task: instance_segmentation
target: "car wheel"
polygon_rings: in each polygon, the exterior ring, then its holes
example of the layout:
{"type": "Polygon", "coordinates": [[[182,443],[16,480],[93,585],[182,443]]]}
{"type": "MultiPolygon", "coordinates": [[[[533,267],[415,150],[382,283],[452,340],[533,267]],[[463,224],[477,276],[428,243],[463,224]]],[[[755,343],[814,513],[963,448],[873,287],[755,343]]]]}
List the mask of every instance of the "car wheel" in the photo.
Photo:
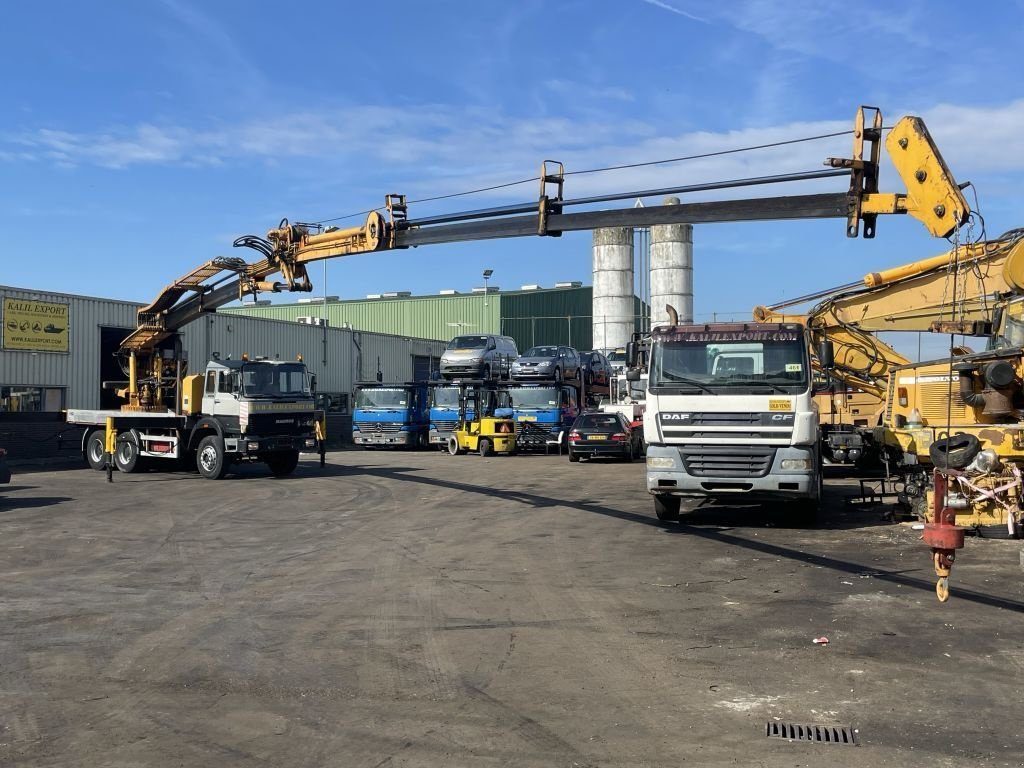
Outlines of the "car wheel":
{"type": "Polygon", "coordinates": [[[101,430],[94,430],[89,435],[87,439],[84,453],[86,461],[92,469],[100,471],[104,470],[106,465],[105,456],[105,432],[101,430]]]}
{"type": "Polygon", "coordinates": [[[491,446],[491,441],[486,438],[480,438],[478,442],[478,452],[481,457],[486,457],[492,454],[491,446]]]}
{"type": "Polygon", "coordinates": [[[655,513],[658,519],[663,522],[671,522],[678,521],[680,517],[680,498],[666,495],[655,495],[654,500],[655,513]]]}
{"type": "Polygon", "coordinates": [[[482,376],[483,380],[491,380],[491,367],[488,365],[483,368],[482,376]]]}
{"type": "Polygon", "coordinates": [[[576,454],[570,450],[568,455],[569,457],[569,462],[576,463],[580,461],[580,458],[578,454],[576,454]]]}
{"type": "Polygon", "coordinates": [[[593,386],[595,379],[593,373],[587,372],[585,375],[585,383],[589,386],[593,386]]]}
{"type": "Polygon", "coordinates": [[[118,436],[113,458],[115,465],[119,471],[126,473],[133,473],[139,466],[139,447],[134,437],[129,432],[118,436]]]}
{"type": "Polygon", "coordinates": [[[197,468],[203,477],[214,480],[223,478],[227,471],[227,463],[222,440],[214,435],[208,435],[200,441],[196,455],[196,462],[197,468]]]}
{"type": "Polygon", "coordinates": [[[553,377],[556,382],[562,382],[562,372],[560,368],[556,367],[553,373],[553,377]]]}

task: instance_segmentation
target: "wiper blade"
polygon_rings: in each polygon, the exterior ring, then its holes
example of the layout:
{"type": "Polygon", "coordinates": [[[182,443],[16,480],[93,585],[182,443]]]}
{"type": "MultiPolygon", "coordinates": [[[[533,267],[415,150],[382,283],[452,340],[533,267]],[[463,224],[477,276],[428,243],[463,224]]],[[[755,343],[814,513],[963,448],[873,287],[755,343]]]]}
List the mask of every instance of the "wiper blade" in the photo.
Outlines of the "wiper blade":
{"type": "Polygon", "coordinates": [[[665,372],[664,375],[666,379],[674,382],[678,382],[696,387],[711,394],[715,394],[715,392],[708,386],[696,380],[665,372]]]}

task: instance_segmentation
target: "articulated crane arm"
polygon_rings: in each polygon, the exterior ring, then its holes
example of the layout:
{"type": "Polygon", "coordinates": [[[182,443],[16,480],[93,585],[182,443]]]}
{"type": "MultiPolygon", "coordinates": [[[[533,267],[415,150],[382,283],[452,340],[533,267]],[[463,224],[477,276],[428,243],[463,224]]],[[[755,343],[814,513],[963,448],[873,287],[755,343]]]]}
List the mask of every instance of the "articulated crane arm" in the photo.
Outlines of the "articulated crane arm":
{"type": "Polygon", "coordinates": [[[815,342],[832,341],[835,351],[835,367],[828,372],[836,379],[884,398],[889,369],[911,362],[873,335],[885,331],[933,331],[977,336],[990,334],[993,313],[1006,297],[1024,292],[1024,230],[1013,230],[994,240],[963,246],[934,257],[891,269],[866,275],[861,282],[767,307],[755,307],[753,314],[757,321],[802,321],[810,329],[815,342]],[[795,315],[784,312],[785,308],[814,301],[820,300],[806,315],[795,315]]]}
{"type": "Polygon", "coordinates": [[[878,214],[908,214],[920,220],[932,235],[944,238],[967,220],[971,210],[919,117],[903,117],[884,139],[889,156],[907,188],[905,193],[879,193],[879,165],[883,130],[880,110],[861,106],[854,125],[852,158],[826,158],[824,170],[570,199],[563,197],[565,174],[562,164],[546,161],[541,165],[539,199],[533,202],[410,220],[405,195],[386,195],[386,215],[374,210],[360,226],[339,229],[282,222],[263,238],[251,235],[235,240],[235,246],[256,249],[262,257],[252,264],[238,259],[214,259],[167,287],[154,302],[139,312],[139,327],[124,342],[120,351],[129,358],[129,386],[125,392],[132,410],[161,409],[174,377],[167,376],[176,352],[160,352],[160,347],[185,324],[234,300],[261,292],[312,291],[306,265],[313,261],[427,245],[528,236],[559,236],[565,232],[611,227],[645,227],[661,224],[844,218],[847,237],[874,237],[878,214]],[[567,211],[571,208],[670,194],[683,194],[844,176],[850,179],[846,192],[720,200],[638,208],[567,211]],[[279,273],[281,281],[270,280],[279,273]]]}

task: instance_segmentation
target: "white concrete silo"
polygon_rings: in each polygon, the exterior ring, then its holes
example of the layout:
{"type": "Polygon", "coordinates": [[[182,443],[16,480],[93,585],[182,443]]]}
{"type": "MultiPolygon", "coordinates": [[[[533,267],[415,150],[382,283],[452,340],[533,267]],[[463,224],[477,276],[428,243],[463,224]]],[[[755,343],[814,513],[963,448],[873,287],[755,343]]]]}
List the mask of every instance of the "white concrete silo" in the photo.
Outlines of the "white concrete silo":
{"type": "MultiPolygon", "coordinates": [[[[680,323],[693,323],[693,228],[691,224],[654,225],[650,229],[650,301],[651,327],[668,323],[667,305],[671,305],[677,310],[680,323]]],[[[665,205],[678,205],[680,201],[674,197],[665,198],[665,205]]]]}
{"type": "Polygon", "coordinates": [[[629,341],[634,330],[634,309],[633,232],[632,228],[607,228],[593,231],[592,266],[593,270],[593,349],[612,350],[623,347],[629,341]]]}

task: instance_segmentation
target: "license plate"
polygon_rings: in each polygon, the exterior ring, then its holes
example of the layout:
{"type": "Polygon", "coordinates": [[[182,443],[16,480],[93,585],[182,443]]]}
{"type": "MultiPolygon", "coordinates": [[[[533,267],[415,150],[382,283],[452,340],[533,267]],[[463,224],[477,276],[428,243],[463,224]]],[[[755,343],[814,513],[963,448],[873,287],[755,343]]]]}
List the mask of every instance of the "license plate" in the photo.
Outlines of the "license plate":
{"type": "Polygon", "coordinates": [[[525,415],[519,417],[519,421],[524,422],[536,422],[537,416],[525,415]]]}
{"type": "Polygon", "coordinates": [[[769,401],[769,411],[788,411],[792,410],[792,405],[789,400],[771,399],[769,401]]]}
{"type": "Polygon", "coordinates": [[[607,436],[602,434],[593,434],[595,435],[590,435],[587,439],[591,441],[602,441],[607,440],[607,436]]]}

